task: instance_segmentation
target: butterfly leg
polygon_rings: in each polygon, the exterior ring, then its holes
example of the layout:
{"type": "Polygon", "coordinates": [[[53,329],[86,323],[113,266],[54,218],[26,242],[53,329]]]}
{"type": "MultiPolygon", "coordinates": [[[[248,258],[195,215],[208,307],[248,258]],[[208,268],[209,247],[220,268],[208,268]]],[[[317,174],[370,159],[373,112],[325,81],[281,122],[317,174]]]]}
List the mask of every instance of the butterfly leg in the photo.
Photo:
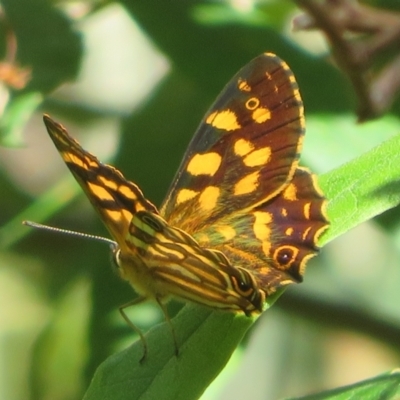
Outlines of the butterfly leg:
{"type": "Polygon", "coordinates": [[[162,302],[160,298],[157,297],[156,300],[160,307],[165,317],[165,319],[169,327],[170,328],[174,343],[176,357],[180,356],[179,355],[179,349],[176,336],[174,327],[170,318],[168,312],[166,305],[162,302]]]}
{"type": "Polygon", "coordinates": [[[147,300],[148,300],[148,298],[144,296],[140,296],[135,299],[119,307],[119,311],[123,318],[126,322],[131,328],[132,330],[138,334],[143,346],[143,354],[140,360],[140,364],[141,363],[146,359],[147,355],[147,345],[146,340],[141,330],[135,325],[134,325],[125,312],[124,309],[132,306],[137,305],[147,300]]]}

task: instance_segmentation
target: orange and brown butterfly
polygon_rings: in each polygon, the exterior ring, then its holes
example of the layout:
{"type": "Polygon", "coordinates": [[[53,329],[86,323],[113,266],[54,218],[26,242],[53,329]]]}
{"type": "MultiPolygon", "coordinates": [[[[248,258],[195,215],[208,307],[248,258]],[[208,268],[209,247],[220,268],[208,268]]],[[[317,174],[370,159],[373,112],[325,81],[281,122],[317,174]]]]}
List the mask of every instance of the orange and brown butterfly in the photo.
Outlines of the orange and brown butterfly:
{"type": "Polygon", "coordinates": [[[191,142],[164,202],[159,210],[146,198],[136,184],[128,180],[115,168],[100,162],[70,137],[64,127],[45,115],[44,122],[51,137],[65,162],[97,211],[115,241],[114,257],[121,277],[130,282],[140,296],[133,303],[153,298],[165,310],[164,303],[170,296],[233,312],[243,312],[247,315],[261,312],[266,298],[277,290],[291,283],[301,282],[307,261],[317,253],[319,237],[328,225],[324,209],[326,202],[316,182],[316,177],[306,169],[298,166],[304,131],[303,105],[293,73],[286,64],[275,55],[267,53],[256,58],[238,72],[224,89],[202,121],[191,142]]]}

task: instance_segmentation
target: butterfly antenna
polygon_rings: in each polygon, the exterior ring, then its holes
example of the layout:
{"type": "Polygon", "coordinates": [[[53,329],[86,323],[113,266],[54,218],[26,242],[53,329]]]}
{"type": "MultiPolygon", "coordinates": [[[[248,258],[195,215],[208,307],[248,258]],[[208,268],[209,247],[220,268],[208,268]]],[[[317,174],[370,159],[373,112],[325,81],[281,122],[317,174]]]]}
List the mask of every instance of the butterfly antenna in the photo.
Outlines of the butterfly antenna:
{"type": "Polygon", "coordinates": [[[116,242],[110,239],[100,236],[84,233],[70,230],[61,228],[54,227],[26,220],[21,223],[24,225],[35,228],[68,235],[73,236],[89,239],[95,240],[103,242],[110,244],[113,248],[117,246],[116,242]]]}

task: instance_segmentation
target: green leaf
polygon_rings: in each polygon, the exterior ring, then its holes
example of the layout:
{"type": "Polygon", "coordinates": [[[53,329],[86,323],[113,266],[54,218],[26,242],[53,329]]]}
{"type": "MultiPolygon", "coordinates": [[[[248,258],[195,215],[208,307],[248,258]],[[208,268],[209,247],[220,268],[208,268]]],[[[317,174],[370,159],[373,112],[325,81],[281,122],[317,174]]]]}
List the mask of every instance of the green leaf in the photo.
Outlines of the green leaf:
{"type": "Polygon", "coordinates": [[[342,387],[308,396],[292,398],[287,400],[324,400],[328,399],[333,400],[350,400],[354,399],[383,400],[398,399],[400,395],[400,370],[396,370],[352,385],[342,387]]]}
{"type": "Polygon", "coordinates": [[[397,135],[354,160],[322,176],[320,182],[323,191],[329,200],[328,211],[331,226],[320,242],[324,244],[361,223],[394,207],[400,203],[400,135],[397,135]]]}
{"type": "Polygon", "coordinates": [[[27,122],[33,113],[42,101],[42,95],[38,92],[27,92],[17,96],[13,100],[8,103],[0,122],[0,134],[1,144],[5,146],[14,147],[21,146],[23,142],[22,136],[22,132],[27,122]]]}
{"type": "Polygon", "coordinates": [[[42,399],[46,398],[51,399],[75,399],[81,392],[84,380],[81,372],[87,362],[88,350],[88,329],[90,310],[90,284],[87,279],[81,278],[68,286],[56,305],[54,313],[48,327],[42,333],[36,345],[32,368],[32,378],[35,383],[34,390],[35,394],[33,398],[42,399]]]}
{"type": "Polygon", "coordinates": [[[172,320],[179,345],[180,353],[177,358],[175,354],[171,331],[166,323],[158,325],[149,331],[146,335],[149,354],[142,364],[139,361],[143,353],[142,343],[136,342],[125,350],[110,357],[99,367],[85,396],[85,400],[98,400],[107,399],[112,400],[155,399],[160,398],[181,400],[197,399],[228,361],[232,352],[252,323],[252,319],[243,316],[230,313],[214,311],[197,305],[189,304],[172,320]]]}

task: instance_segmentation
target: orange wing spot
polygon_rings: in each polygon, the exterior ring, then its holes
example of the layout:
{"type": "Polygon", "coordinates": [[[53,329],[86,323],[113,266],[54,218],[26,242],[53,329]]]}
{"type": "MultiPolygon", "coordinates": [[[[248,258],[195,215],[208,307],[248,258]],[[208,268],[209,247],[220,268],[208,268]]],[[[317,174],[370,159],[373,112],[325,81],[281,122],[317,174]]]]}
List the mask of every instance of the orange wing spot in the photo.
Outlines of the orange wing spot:
{"type": "MultiPolygon", "coordinates": [[[[303,131],[305,130],[305,119],[303,115],[304,111],[301,111],[301,117],[299,119],[300,126],[303,131]]],[[[303,107],[302,107],[298,109],[304,110],[303,107]]],[[[300,143],[302,143],[301,141],[300,143]]]]}
{"type": "MultiPolygon", "coordinates": [[[[142,211],[147,211],[147,206],[145,205],[140,201],[136,201],[134,204],[135,209],[134,210],[135,212],[142,211]]],[[[138,200],[137,198],[136,200],[138,200]]]]}
{"type": "MultiPolygon", "coordinates": [[[[281,67],[285,70],[290,72],[291,74],[291,71],[287,63],[281,60],[281,67]]],[[[294,75],[290,75],[289,78],[289,80],[291,76],[292,76],[294,75]]]]}
{"type": "Polygon", "coordinates": [[[216,231],[219,233],[228,241],[232,239],[236,236],[236,232],[234,228],[232,226],[228,225],[221,225],[216,228],[216,231]]]}
{"type": "MultiPolygon", "coordinates": [[[[298,143],[296,151],[300,154],[301,150],[303,146],[304,139],[304,135],[301,135],[299,138],[298,143]]],[[[302,116],[299,118],[299,122],[305,124],[305,121],[304,116],[302,116]]],[[[307,168],[299,167],[297,167],[303,170],[305,170],[309,172],[310,173],[308,169],[307,168]]],[[[294,164],[293,162],[293,166],[297,166],[298,164],[297,160],[294,164]]],[[[302,127],[304,130],[305,126],[305,125],[303,125],[302,127]]],[[[312,173],[311,175],[313,175],[312,173]]]]}
{"type": "Polygon", "coordinates": [[[246,80],[239,79],[238,82],[238,89],[245,92],[250,92],[251,90],[251,88],[246,80]]]}
{"type": "Polygon", "coordinates": [[[270,225],[273,220],[272,215],[266,212],[257,211],[253,213],[255,220],[253,226],[253,230],[256,238],[262,242],[262,248],[265,255],[269,258],[271,248],[271,244],[270,240],[271,236],[271,232],[270,225]]]}
{"type": "Polygon", "coordinates": [[[212,210],[216,207],[218,198],[219,198],[220,193],[220,189],[218,187],[212,186],[207,186],[200,195],[199,199],[199,203],[202,210],[204,211],[208,211],[212,210]]]}
{"type": "Polygon", "coordinates": [[[304,241],[307,240],[307,237],[310,231],[311,231],[311,227],[308,227],[304,232],[302,235],[302,238],[304,241]]]}
{"type": "Polygon", "coordinates": [[[216,111],[210,114],[206,119],[206,123],[211,125],[219,129],[227,131],[231,131],[236,130],[241,128],[241,125],[238,123],[236,114],[228,109],[223,111],[216,111]]]}
{"type": "Polygon", "coordinates": [[[284,190],[283,195],[284,199],[288,200],[289,201],[293,201],[298,200],[297,197],[297,189],[295,185],[291,183],[291,184],[287,185],[289,186],[284,190]]]}
{"type": "Polygon", "coordinates": [[[271,119],[271,113],[269,109],[268,108],[260,107],[256,109],[255,109],[252,115],[253,120],[258,123],[263,123],[270,119],[271,119]]]}
{"type": "Polygon", "coordinates": [[[131,222],[131,221],[133,217],[133,213],[130,211],[126,209],[121,209],[120,212],[122,214],[125,221],[131,222]]]}
{"type": "Polygon", "coordinates": [[[299,267],[299,271],[300,275],[304,275],[306,267],[306,266],[308,262],[311,258],[315,257],[316,254],[314,253],[310,253],[312,254],[305,255],[303,259],[302,259],[299,267]]]}
{"type": "Polygon", "coordinates": [[[202,154],[195,154],[189,162],[187,168],[187,172],[194,176],[205,175],[213,176],[217,171],[222,161],[222,157],[217,153],[213,152],[202,154]]]}
{"type": "MultiPolygon", "coordinates": [[[[300,102],[301,104],[302,102],[302,101],[300,93],[298,89],[294,89],[293,91],[294,95],[294,98],[300,102]]],[[[292,81],[295,82],[295,80],[292,81]]]]}
{"type": "Polygon", "coordinates": [[[92,183],[88,181],[86,183],[91,194],[101,201],[114,201],[114,199],[110,193],[103,187],[99,185],[92,183]]]}
{"type": "Polygon", "coordinates": [[[83,159],[77,156],[70,152],[66,151],[67,152],[62,152],[61,154],[63,158],[66,162],[70,162],[86,170],[88,170],[88,168],[83,159]]]}
{"type": "MultiPolygon", "coordinates": [[[[106,214],[110,220],[111,220],[115,223],[121,223],[122,221],[123,211],[121,210],[116,211],[107,209],[102,209],[102,212],[106,214]]],[[[130,221],[130,219],[126,219],[129,221],[130,221]]]]}
{"type": "Polygon", "coordinates": [[[187,201],[192,199],[198,195],[199,193],[200,192],[188,189],[182,189],[178,192],[177,196],[176,205],[179,205],[187,201]]]}
{"type": "Polygon", "coordinates": [[[255,110],[258,106],[259,108],[260,103],[259,99],[255,97],[253,97],[246,101],[245,105],[248,110],[255,110]]]}
{"type": "Polygon", "coordinates": [[[116,182],[112,180],[110,180],[101,175],[99,175],[98,178],[99,181],[106,187],[113,190],[117,190],[118,186],[116,182]]]}
{"type": "Polygon", "coordinates": [[[119,211],[114,211],[106,209],[101,210],[107,215],[109,219],[115,222],[120,222],[121,218],[121,212],[119,211]]]}
{"type": "Polygon", "coordinates": [[[281,214],[283,217],[287,217],[288,215],[287,209],[286,208],[282,208],[281,210],[281,214]]]}
{"type": "Polygon", "coordinates": [[[310,213],[311,203],[309,202],[305,204],[303,210],[304,216],[308,221],[310,218],[310,213]]]}
{"type": "Polygon", "coordinates": [[[234,151],[236,155],[244,157],[242,156],[244,156],[251,152],[254,148],[254,145],[249,141],[244,139],[240,139],[236,141],[234,145],[234,151]]]}
{"type": "Polygon", "coordinates": [[[293,234],[294,230],[294,229],[290,227],[286,229],[285,233],[287,236],[291,236],[293,234]]]}
{"type": "Polygon", "coordinates": [[[324,226],[318,230],[317,231],[314,235],[313,241],[316,245],[318,242],[320,237],[329,227],[329,225],[325,225],[327,226],[324,226]]]}
{"type": "Polygon", "coordinates": [[[129,186],[122,185],[118,187],[118,191],[122,194],[127,198],[131,200],[137,200],[137,196],[136,195],[129,186]]]}
{"type": "Polygon", "coordinates": [[[262,250],[264,254],[268,257],[270,257],[271,245],[269,241],[264,241],[262,244],[262,250]]]}
{"type": "Polygon", "coordinates": [[[255,218],[255,223],[254,221],[253,227],[254,233],[257,239],[261,240],[261,241],[270,239],[271,231],[270,227],[269,226],[273,220],[271,213],[259,211],[255,211],[253,214],[255,218]]]}
{"type": "Polygon", "coordinates": [[[314,189],[320,197],[322,197],[324,196],[322,191],[321,190],[317,181],[317,176],[311,173],[310,172],[307,168],[300,168],[303,170],[308,171],[311,176],[313,187],[314,189]]]}
{"type": "Polygon", "coordinates": [[[259,178],[260,172],[256,171],[250,174],[249,174],[237,182],[234,187],[234,195],[241,195],[251,193],[255,191],[259,185],[259,178]]]}
{"type": "Polygon", "coordinates": [[[271,156],[271,148],[269,147],[265,147],[254,151],[247,155],[243,160],[244,164],[249,167],[253,167],[266,165],[269,161],[271,156]]]}
{"type": "Polygon", "coordinates": [[[85,159],[86,163],[91,167],[97,168],[98,166],[99,168],[99,162],[96,161],[98,160],[93,160],[89,157],[86,156],[85,159]]]}

